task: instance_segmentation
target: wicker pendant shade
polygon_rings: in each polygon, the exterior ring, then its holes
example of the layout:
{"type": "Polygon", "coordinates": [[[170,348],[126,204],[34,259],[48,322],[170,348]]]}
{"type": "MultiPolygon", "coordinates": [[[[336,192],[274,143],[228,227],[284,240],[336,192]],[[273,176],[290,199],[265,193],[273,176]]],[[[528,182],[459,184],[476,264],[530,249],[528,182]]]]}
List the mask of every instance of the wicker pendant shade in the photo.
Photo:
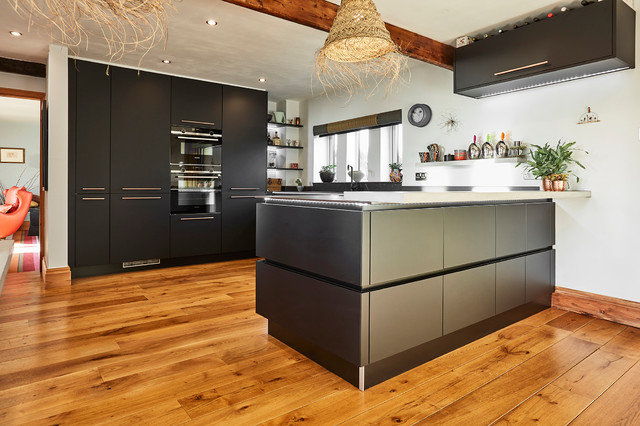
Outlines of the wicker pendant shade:
{"type": "Polygon", "coordinates": [[[68,47],[76,53],[79,46],[84,44],[88,47],[89,37],[103,38],[107,45],[109,58],[113,60],[140,49],[147,52],[161,41],[166,40],[168,21],[168,11],[174,8],[171,0],[8,0],[17,13],[27,18],[30,24],[35,23],[48,27],[52,39],[68,47]]]}
{"type": "Polygon", "coordinates": [[[323,86],[337,92],[345,91],[352,95],[373,83],[373,90],[385,80],[387,92],[401,79],[402,72],[408,63],[399,48],[392,40],[372,0],[343,0],[324,45],[317,53],[315,67],[316,75],[323,86]]]}

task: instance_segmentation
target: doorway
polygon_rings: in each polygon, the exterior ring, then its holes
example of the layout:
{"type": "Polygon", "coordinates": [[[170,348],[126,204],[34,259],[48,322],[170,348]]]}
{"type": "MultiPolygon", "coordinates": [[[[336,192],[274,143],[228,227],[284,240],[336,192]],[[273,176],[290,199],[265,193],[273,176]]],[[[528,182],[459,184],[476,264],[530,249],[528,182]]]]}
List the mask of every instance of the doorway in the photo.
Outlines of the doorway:
{"type": "Polygon", "coordinates": [[[23,186],[33,194],[33,200],[23,226],[10,238],[14,240],[14,252],[9,265],[9,273],[41,271],[44,242],[44,218],[45,200],[43,164],[46,142],[46,108],[45,93],[5,88],[0,88],[0,148],[9,149],[8,153],[18,153],[15,162],[4,162],[0,164],[0,192],[13,186],[23,186]]]}

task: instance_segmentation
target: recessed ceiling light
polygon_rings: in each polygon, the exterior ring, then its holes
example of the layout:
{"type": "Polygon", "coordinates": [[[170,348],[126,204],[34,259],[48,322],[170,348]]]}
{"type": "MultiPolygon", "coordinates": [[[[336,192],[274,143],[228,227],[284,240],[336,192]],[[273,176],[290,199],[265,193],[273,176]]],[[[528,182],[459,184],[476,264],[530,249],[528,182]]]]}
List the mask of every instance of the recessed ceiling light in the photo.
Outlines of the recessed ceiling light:
{"type": "Polygon", "coordinates": [[[214,19],[209,19],[206,21],[206,25],[207,24],[211,26],[215,26],[217,25],[217,21],[214,19]]]}
{"type": "Polygon", "coordinates": [[[171,62],[170,60],[166,59],[165,59],[161,61],[165,64],[170,64],[171,62]]]}
{"type": "Polygon", "coordinates": [[[266,78],[262,78],[264,77],[260,78],[259,79],[258,81],[262,83],[265,83],[267,81],[266,78]]]}
{"type": "Polygon", "coordinates": [[[15,31],[10,31],[9,33],[13,36],[18,37],[22,36],[23,34],[21,32],[15,31]]]}

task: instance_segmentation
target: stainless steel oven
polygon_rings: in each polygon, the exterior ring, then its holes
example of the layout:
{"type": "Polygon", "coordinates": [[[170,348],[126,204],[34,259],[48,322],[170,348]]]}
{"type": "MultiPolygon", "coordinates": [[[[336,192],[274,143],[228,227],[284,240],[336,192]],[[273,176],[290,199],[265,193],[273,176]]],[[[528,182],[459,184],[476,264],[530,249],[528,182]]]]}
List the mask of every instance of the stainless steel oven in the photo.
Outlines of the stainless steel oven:
{"type": "Polygon", "coordinates": [[[171,183],[171,213],[220,213],[222,178],[222,131],[214,129],[185,126],[171,126],[171,159],[170,163],[171,183]]]}

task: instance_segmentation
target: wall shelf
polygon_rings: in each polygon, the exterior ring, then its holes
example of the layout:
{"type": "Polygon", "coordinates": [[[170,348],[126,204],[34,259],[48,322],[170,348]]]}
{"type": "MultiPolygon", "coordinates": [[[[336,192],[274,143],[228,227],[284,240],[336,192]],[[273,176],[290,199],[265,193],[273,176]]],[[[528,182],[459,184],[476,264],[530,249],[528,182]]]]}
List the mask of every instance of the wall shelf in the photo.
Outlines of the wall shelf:
{"type": "Polygon", "coordinates": [[[305,169],[299,168],[283,168],[271,167],[266,168],[269,170],[292,171],[302,171],[305,169]]]}
{"type": "Polygon", "coordinates": [[[286,123],[268,122],[267,123],[268,127],[273,127],[277,128],[286,127],[297,128],[301,128],[304,126],[302,125],[290,124],[286,123]]]}
{"type": "Polygon", "coordinates": [[[465,166],[476,166],[493,164],[504,163],[516,163],[524,161],[524,157],[520,156],[516,157],[496,158],[482,159],[462,160],[430,162],[422,163],[416,163],[416,167],[427,167],[450,166],[456,167],[465,166]]]}
{"type": "Polygon", "coordinates": [[[284,149],[295,149],[300,150],[304,148],[305,147],[297,146],[292,146],[274,145],[267,145],[267,148],[284,149]]]}

